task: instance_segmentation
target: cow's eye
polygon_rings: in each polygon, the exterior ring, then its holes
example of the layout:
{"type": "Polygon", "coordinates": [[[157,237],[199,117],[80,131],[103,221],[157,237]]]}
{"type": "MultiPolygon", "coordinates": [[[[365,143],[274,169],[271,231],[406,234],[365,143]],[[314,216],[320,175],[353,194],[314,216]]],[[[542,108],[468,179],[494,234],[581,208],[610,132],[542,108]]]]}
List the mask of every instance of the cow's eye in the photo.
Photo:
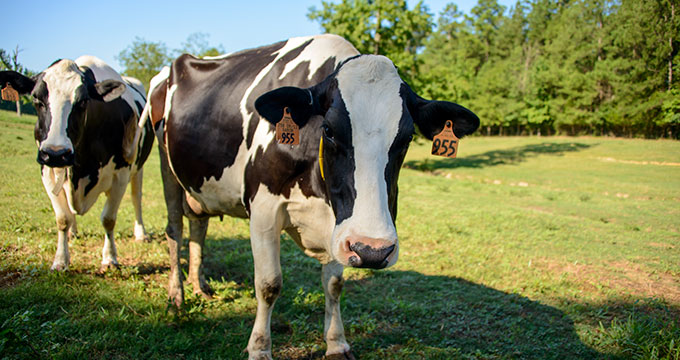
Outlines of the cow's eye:
{"type": "Polygon", "coordinates": [[[322,127],[324,135],[327,139],[333,140],[333,132],[331,128],[326,124],[323,124],[322,127]]]}

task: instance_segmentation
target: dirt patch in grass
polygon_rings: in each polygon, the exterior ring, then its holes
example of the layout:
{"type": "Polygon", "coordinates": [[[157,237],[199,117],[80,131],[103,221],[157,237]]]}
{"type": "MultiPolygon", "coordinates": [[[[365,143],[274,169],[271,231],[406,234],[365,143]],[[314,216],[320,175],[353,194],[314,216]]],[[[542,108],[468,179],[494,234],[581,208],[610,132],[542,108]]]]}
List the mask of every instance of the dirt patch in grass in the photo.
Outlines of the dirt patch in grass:
{"type": "Polygon", "coordinates": [[[680,303],[680,280],[670,274],[657,272],[647,269],[640,265],[624,261],[610,262],[599,265],[592,265],[563,262],[546,259],[542,259],[535,262],[536,266],[547,270],[559,276],[566,273],[569,279],[582,285],[583,290],[591,292],[599,292],[603,289],[609,288],[635,297],[664,299],[674,303],[680,303]]]}
{"type": "Polygon", "coordinates": [[[14,270],[5,269],[7,270],[0,270],[0,288],[4,288],[13,286],[20,281],[22,277],[21,272],[14,270]]]}

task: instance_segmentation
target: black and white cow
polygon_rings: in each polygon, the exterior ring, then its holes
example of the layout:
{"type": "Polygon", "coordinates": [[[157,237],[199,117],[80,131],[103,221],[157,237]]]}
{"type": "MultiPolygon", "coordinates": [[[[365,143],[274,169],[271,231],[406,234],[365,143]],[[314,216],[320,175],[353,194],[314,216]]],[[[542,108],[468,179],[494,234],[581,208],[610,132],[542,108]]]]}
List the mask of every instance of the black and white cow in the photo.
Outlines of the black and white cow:
{"type": "Polygon", "coordinates": [[[81,215],[87,212],[102,192],[108,197],[101,215],[101,221],[106,232],[102,256],[102,267],[118,266],[113,234],[118,208],[128,183],[131,182],[132,199],[136,216],[134,233],[137,240],[143,240],[145,236],[141,207],[143,165],[149,154],[153,143],[153,130],[150,124],[138,129],[138,120],[146,103],[143,84],[133,78],[124,78],[100,59],[92,56],[83,56],[73,61],[64,59],[56,61],[44,71],[30,79],[14,71],[0,71],[0,85],[11,84],[19,93],[32,95],[38,116],[34,134],[38,147],[37,161],[41,166],[42,180],[55,213],[58,230],[58,241],[52,270],[66,270],[70,262],[67,240],[77,232],[75,214],[81,215]]]}
{"type": "Polygon", "coordinates": [[[441,131],[447,119],[453,120],[456,136],[462,137],[476,131],[480,121],[472,112],[454,103],[426,100],[415,94],[399,76],[393,63],[384,56],[361,55],[344,39],[331,34],[290,40],[213,59],[200,59],[187,55],[180,56],[155,82],[159,84],[149,94],[150,117],[158,124],[165,120],[164,131],[160,131],[163,174],[168,213],[167,237],[171,256],[170,297],[178,306],[183,300],[178,256],[182,237],[182,213],[191,218],[189,281],[193,283],[195,292],[206,293],[210,291],[201,274],[201,249],[209,217],[223,214],[249,218],[258,306],[254,325],[247,348],[251,359],[271,359],[270,319],[274,303],[282,287],[279,235],[285,229],[306,254],[322,262],[322,282],[326,299],[324,334],[328,356],[351,357],[350,348],[345,338],[339,304],[345,266],[375,268],[385,268],[397,262],[399,246],[395,227],[398,174],[416,126],[428,138],[441,131]],[[300,127],[300,144],[296,146],[277,144],[273,125],[281,119],[286,106],[300,127]]]}

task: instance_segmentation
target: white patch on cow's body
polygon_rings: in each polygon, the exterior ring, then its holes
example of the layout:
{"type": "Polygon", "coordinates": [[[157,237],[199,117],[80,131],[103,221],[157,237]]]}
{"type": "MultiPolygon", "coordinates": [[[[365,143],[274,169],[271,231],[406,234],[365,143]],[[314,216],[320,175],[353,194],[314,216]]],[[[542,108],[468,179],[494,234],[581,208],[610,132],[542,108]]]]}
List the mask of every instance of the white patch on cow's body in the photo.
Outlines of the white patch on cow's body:
{"type": "Polygon", "coordinates": [[[314,39],[296,58],[286,64],[283,72],[278,79],[281,80],[303,62],[309,62],[309,71],[308,80],[311,80],[316,72],[328,59],[328,54],[334,54],[336,57],[335,67],[343,59],[359,54],[356,49],[340,36],[329,34],[325,34],[312,37],[303,37],[293,38],[289,40],[286,46],[290,44],[296,48],[300,46],[311,39],[314,39]]]}
{"type": "Polygon", "coordinates": [[[298,183],[291,189],[290,198],[286,200],[286,207],[289,217],[289,224],[291,231],[298,234],[298,237],[293,236],[294,239],[308,256],[315,258],[323,264],[329,263],[332,260],[331,255],[327,250],[331,248],[330,244],[335,218],[331,208],[323,199],[316,197],[306,197],[302,192],[298,183]]]}
{"type": "Polygon", "coordinates": [[[98,170],[98,180],[95,186],[85,195],[85,188],[90,185],[91,181],[89,176],[79,179],[77,188],[73,188],[72,181],[66,182],[65,187],[69,205],[72,211],[79,215],[84,215],[96,202],[100,193],[109,191],[114,184],[114,180],[125,180],[125,185],[129,181],[131,170],[127,167],[116,169],[116,165],[112,157],[109,162],[98,170]]]}
{"type": "Polygon", "coordinates": [[[67,134],[68,120],[70,114],[73,106],[75,93],[77,88],[82,85],[82,72],[78,69],[77,64],[69,60],[62,60],[44,71],[43,81],[46,83],[48,91],[48,101],[50,117],[50,124],[46,138],[39,145],[41,150],[48,150],[57,151],[65,149],[74,151],[72,143],[67,134]]]}
{"type": "MultiPolygon", "coordinates": [[[[387,58],[380,56],[363,56],[346,63],[337,75],[338,87],[350,117],[355,162],[354,183],[356,194],[352,216],[346,219],[335,228],[333,236],[338,244],[333,251],[338,251],[337,246],[343,246],[345,237],[358,236],[385,240],[396,244],[397,236],[389,209],[386,179],[384,175],[388,160],[388,152],[398,132],[399,122],[402,115],[402,99],[400,95],[401,80],[392,62],[387,58]]],[[[394,263],[395,259],[390,260],[390,265],[394,263]]]]}
{"type": "Polygon", "coordinates": [[[226,58],[235,53],[231,52],[229,53],[213,56],[206,56],[202,57],[202,59],[209,60],[218,60],[226,58]]]}

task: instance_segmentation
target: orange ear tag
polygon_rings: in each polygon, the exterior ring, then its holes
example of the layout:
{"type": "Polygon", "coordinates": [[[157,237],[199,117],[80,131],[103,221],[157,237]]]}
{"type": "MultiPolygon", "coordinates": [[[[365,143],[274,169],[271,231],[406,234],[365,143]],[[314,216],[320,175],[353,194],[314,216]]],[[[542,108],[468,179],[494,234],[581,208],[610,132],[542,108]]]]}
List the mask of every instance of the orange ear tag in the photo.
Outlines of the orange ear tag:
{"type": "Polygon", "coordinates": [[[18,101],[19,99],[19,95],[17,91],[8,83],[7,83],[5,89],[4,87],[1,91],[1,96],[3,100],[8,101],[18,101]]]}
{"type": "Polygon", "coordinates": [[[299,126],[293,121],[288,107],[285,107],[283,111],[283,116],[281,120],[276,124],[276,135],[277,143],[282,144],[295,145],[299,145],[299,126]]]}
{"type": "Polygon", "coordinates": [[[452,121],[447,119],[444,129],[438,134],[434,136],[431,154],[441,156],[452,158],[456,158],[459,139],[457,138],[452,129],[452,121]]]}

